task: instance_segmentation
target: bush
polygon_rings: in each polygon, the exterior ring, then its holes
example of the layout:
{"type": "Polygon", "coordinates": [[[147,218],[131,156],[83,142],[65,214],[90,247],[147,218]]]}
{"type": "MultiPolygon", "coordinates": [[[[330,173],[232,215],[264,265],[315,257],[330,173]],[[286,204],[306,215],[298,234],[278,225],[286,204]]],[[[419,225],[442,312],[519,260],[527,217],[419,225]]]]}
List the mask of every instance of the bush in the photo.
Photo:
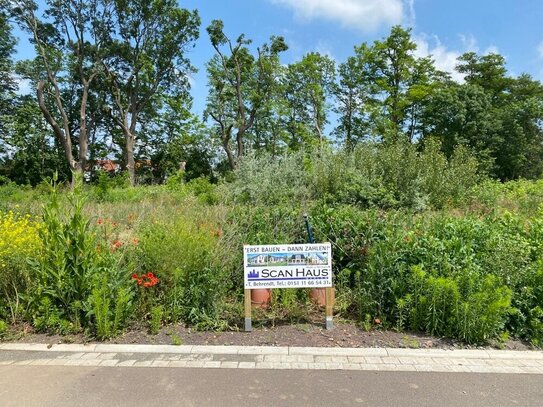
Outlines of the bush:
{"type": "Polygon", "coordinates": [[[238,202],[272,205],[291,202],[304,204],[312,200],[322,200],[331,205],[349,204],[364,208],[411,208],[417,210],[432,208],[441,208],[459,203],[466,199],[470,191],[480,180],[477,161],[464,149],[458,148],[449,161],[441,151],[437,141],[427,140],[423,150],[419,152],[414,144],[406,143],[387,144],[361,143],[352,151],[348,150],[335,151],[325,148],[290,153],[280,158],[269,156],[247,156],[242,160],[234,182],[228,185],[229,198],[238,202]]]}
{"type": "Polygon", "coordinates": [[[507,213],[491,214],[484,218],[466,215],[461,218],[444,213],[427,213],[416,215],[403,211],[360,211],[350,206],[331,208],[326,205],[318,205],[312,211],[316,238],[333,242],[335,284],[344,309],[354,313],[361,321],[368,315],[381,319],[384,325],[423,331],[477,343],[484,342],[500,334],[507,326],[515,336],[537,342],[540,323],[539,314],[542,299],[538,290],[537,274],[534,270],[534,261],[541,261],[541,245],[543,241],[543,227],[538,220],[529,220],[507,213]]]}
{"type": "Polygon", "coordinates": [[[106,338],[116,334],[128,319],[132,296],[129,286],[128,272],[124,269],[110,250],[109,242],[99,243],[94,232],[83,212],[85,202],[80,182],[68,198],[67,206],[63,207],[59,201],[58,186],[52,183],[49,200],[43,209],[43,226],[39,231],[41,242],[41,252],[34,263],[35,283],[28,295],[28,299],[35,325],[38,329],[57,331],[61,333],[74,332],[86,327],[94,329],[98,338],[106,338]]]}
{"type": "Polygon", "coordinates": [[[85,305],[87,312],[86,316],[93,324],[96,335],[99,339],[106,339],[114,336],[120,332],[130,318],[133,307],[132,303],[134,294],[132,289],[127,284],[121,273],[116,279],[111,276],[115,274],[115,270],[109,270],[109,272],[103,272],[95,276],[93,281],[91,293],[85,305]]]}
{"type": "MultiPolygon", "coordinates": [[[[142,226],[140,233],[140,242],[137,248],[134,262],[139,265],[141,273],[153,272],[159,279],[157,296],[147,306],[162,304],[166,311],[166,317],[173,321],[181,319],[199,326],[214,327],[219,324],[221,307],[224,301],[227,280],[221,270],[219,253],[215,252],[220,231],[219,227],[211,221],[197,221],[179,213],[171,215],[169,220],[154,220],[142,226]]],[[[144,311],[149,312],[150,308],[144,311]]]]}
{"type": "Polygon", "coordinates": [[[463,284],[463,276],[451,277],[435,277],[426,273],[421,266],[413,266],[408,281],[408,293],[396,303],[398,316],[404,312],[406,307],[409,311],[409,318],[408,329],[427,332],[431,334],[457,338],[469,343],[483,343],[492,338],[496,337],[503,329],[508,315],[511,311],[511,290],[500,284],[499,279],[491,275],[486,276],[477,284],[463,284]]]}
{"type": "Polygon", "coordinates": [[[266,155],[260,156],[248,155],[241,160],[240,167],[235,173],[235,180],[225,186],[227,199],[234,202],[261,205],[302,204],[308,201],[311,195],[307,178],[307,171],[306,166],[309,160],[303,151],[288,154],[281,158],[266,155]]]}
{"type": "Polygon", "coordinates": [[[81,305],[87,298],[91,291],[91,279],[93,274],[97,272],[99,265],[99,259],[93,234],[90,230],[88,221],[84,217],[82,212],[85,201],[81,194],[80,189],[76,189],[69,197],[69,207],[65,209],[61,208],[58,197],[58,186],[52,184],[49,202],[43,207],[43,227],[40,231],[40,236],[42,243],[42,250],[38,260],[35,264],[35,271],[38,279],[33,298],[35,305],[44,298],[48,298],[52,307],[61,318],[65,318],[71,322],[79,323],[83,315],[81,305]]]}

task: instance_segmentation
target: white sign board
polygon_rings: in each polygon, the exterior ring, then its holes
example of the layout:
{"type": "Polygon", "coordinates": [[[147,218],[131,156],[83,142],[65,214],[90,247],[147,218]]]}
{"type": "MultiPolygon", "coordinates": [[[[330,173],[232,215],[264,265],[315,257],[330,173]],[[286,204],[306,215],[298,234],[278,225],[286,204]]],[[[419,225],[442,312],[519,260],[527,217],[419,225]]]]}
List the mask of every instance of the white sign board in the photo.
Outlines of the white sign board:
{"type": "Polygon", "coordinates": [[[319,243],[315,244],[272,245],[244,246],[244,275],[245,289],[268,288],[332,287],[331,243],[319,243]]]}

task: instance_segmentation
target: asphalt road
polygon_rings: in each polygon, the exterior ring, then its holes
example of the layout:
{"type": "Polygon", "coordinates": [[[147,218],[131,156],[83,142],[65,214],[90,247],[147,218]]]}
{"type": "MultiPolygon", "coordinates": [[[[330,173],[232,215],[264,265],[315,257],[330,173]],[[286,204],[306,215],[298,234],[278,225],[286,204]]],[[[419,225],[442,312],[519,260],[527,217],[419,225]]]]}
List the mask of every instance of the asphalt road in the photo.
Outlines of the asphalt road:
{"type": "Polygon", "coordinates": [[[345,371],[287,370],[149,368],[42,366],[0,366],[0,405],[5,406],[186,406],[344,406],[472,406],[543,406],[543,375],[502,374],[345,371]]]}

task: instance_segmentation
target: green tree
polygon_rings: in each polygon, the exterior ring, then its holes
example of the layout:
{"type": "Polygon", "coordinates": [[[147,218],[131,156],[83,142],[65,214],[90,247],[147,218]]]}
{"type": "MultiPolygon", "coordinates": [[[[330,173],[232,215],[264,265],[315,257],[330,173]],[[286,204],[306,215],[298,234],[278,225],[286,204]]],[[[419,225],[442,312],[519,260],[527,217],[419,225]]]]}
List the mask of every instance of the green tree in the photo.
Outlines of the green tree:
{"type": "Polygon", "coordinates": [[[452,81],[444,83],[436,89],[429,101],[425,104],[424,111],[421,116],[422,139],[433,136],[441,140],[442,149],[447,157],[451,157],[458,146],[462,145],[475,154],[484,172],[492,173],[494,169],[494,151],[500,122],[493,112],[492,98],[480,86],[467,84],[459,84],[452,81]]]}
{"type": "Polygon", "coordinates": [[[143,136],[141,130],[146,120],[153,120],[160,115],[160,109],[164,104],[164,98],[190,99],[189,90],[189,76],[194,70],[187,56],[187,52],[194,44],[199,35],[200,18],[196,10],[190,11],[179,7],[175,0],[156,0],[152,1],[136,0],[104,0],[104,5],[108,5],[111,13],[109,19],[102,21],[100,32],[106,47],[106,53],[101,61],[106,74],[109,91],[106,95],[112,107],[110,111],[116,125],[120,127],[124,141],[121,145],[125,164],[132,186],[135,182],[135,150],[138,142],[143,136]]]}
{"type": "Polygon", "coordinates": [[[9,149],[10,154],[5,157],[2,164],[2,174],[18,184],[38,185],[45,177],[52,177],[56,171],[60,180],[70,180],[70,171],[64,158],[62,148],[58,143],[52,131],[45,122],[34,97],[27,95],[17,97],[14,101],[13,114],[7,119],[9,130],[7,136],[2,140],[9,149]]]}
{"type": "Polygon", "coordinates": [[[277,78],[279,63],[279,54],[287,49],[283,37],[271,37],[270,43],[257,48],[257,52],[254,56],[248,46],[251,42],[242,34],[234,42],[224,34],[224,23],[219,20],[215,20],[206,28],[216,54],[207,65],[209,88],[207,107],[204,113],[205,118],[211,118],[214,123],[214,131],[217,135],[226,154],[231,169],[237,168],[239,160],[244,154],[249,132],[253,127],[258,115],[266,105],[266,101],[274,91],[277,78]]]}
{"type": "Polygon", "coordinates": [[[332,91],[336,102],[334,110],[338,115],[338,125],[334,131],[335,135],[344,141],[345,146],[349,149],[353,148],[355,144],[366,136],[368,131],[368,120],[367,115],[364,111],[364,107],[367,100],[369,91],[367,82],[363,78],[365,71],[359,64],[359,60],[352,56],[338,66],[338,81],[333,84],[332,91]]]}
{"type": "Polygon", "coordinates": [[[203,176],[213,179],[213,163],[216,157],[216,153],[219,147],[213,144],[214,139],[209,137],[209,130],[198,117],[190,113],[180,100],[169,100],[161,115],[157,117],[145,131],[151,136],[147,148],[152,163],[153,177],[156,182],[162,182],[180,170],[184,172],[184,177],[186,181],[203,176]]]}
{"type": "Polygon", "coordinates": [[[515,78],[508,76],[504,58],[500,55],[494,54],[480,56],[473,53],[466,53],[459,58],[458,71],[465,75],[465,83],[461,84],[450,81],[441,83],[426,102],[421,120],[422,136],[435,136],[441,139],[444,152],[450,156],[458,144],[466,146],[477,156],[482,168],[492,176],[504,180],[520,178],[538,178],[543,172],[543,85],[525,74],[515,78]]]}
{"type": "Polygon", "coordinates": [[[329,108],[326,102],[331,90],[335,75],[335,65],[333,60],[318,53],[309,53],[303,57],[301,61],[289,65],[286,75],[285,94],[289,111],[286,125],[291,135],[290,146],[294,149],[305,143],[313,144],[316,140],[321,145],[325,139],[324,127],[327,122],[327,115],[329,108]]]}
{"type": "MultiPolygon", "coordinates": [[[[0,10],[0,140],[3,139],[7,131],[5,124],[6,116],[12,112],[12,102],[14,98],[14,93],[16,86],[13,76],[13,62],[12,57],[16,41],[11,32],[11,27],[9,23],[7,14],[0,10]]],[[[0,150],[1,153],[1,145],[0,150]]]]}
{"type": "Polygon", "coordinates": [[[506,76],[507,72],[505,65],[505,58],[499,54],[491,53],[487,55],[478,55],[474,52],[469,52],[459,56],[456,68],[458,72],[464,74],[464,78],[466,83],[479,86],[489,93],[495,98],[500,98],[511,83],[511,79],[506,76]]]}
{"type": "Polygon", "coordinates": [[[371,136],[378,138],[382,137],[385,142],[393,142],[401,140],[415,141],[418,131],[421,109],[424,102],[432,92],[433,83],[444,74],[436,71],[431,57],[417,58],[414,53],[417,44],[411,38],[411,30],[395,26],[388,37],[381,41],[375,41],[371,46],[364,44],[354,48],[358,64],[364,70],[360,76],[362,88],[369,90],[365,108],[369,117],[369,132],[371,136]]]}
{"type": "Polygon", "coordinates": [[[28,32],[35,47],[37,58],[22,72],[35,83],[39,108],[63,148],[65,157],[71,171],[83,173],[87,162],[89,143],[89,131],[94,125],[93,120],[88,111],[89,98],[95,79],[101,73],[100,65],[97,61],[101,45],[94,29],[99,21],[103,20],[109,11],[96,1],[71,0],[63,1],[47,0],[47,8],[41,20],[36,15],[38,4],[32,0],[15,0],[10,3],[12,12],[21,28],[28,32]]]}

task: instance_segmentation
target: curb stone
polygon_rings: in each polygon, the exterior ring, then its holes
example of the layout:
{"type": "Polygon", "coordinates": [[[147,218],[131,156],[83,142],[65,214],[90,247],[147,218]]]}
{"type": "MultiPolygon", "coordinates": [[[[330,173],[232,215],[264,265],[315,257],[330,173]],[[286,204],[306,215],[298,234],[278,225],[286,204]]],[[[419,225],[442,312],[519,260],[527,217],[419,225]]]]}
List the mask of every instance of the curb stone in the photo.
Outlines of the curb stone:
{"type": "Polygon", "coordinates": [[[543,351],[475,350],[457,349],[453,350],[435,349],[373,348],[338,348],[246,346],[159,345],[127,344],[59,344],[55,345],[15,343],[1,343],[0,348],[0,366],[76,366],[91,368],[112,368],[116,367],[139,368],[215,368],[238,369],[275,369],[389,371],[492,373],[525,374],[543,374],[543,351]]]}

